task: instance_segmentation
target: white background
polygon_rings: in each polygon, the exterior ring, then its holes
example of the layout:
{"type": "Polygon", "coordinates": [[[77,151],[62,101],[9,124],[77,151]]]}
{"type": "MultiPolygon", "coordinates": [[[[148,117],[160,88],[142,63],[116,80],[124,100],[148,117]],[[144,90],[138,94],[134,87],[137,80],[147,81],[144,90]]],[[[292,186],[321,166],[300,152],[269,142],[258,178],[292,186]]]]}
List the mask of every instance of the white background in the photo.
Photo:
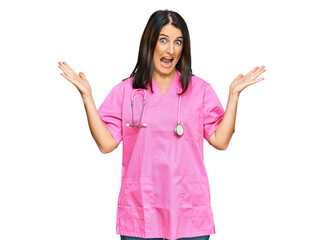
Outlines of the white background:
{"type": "Polygon", "coordinates": [[[265,80],[243,89],[239,98],[235,131],[227,151],[219,151],[212,147],[204,140],[205,162],[211,189],[211,200],[214,213],[216,232],[210,239],[225,240],[245,239],[249,240],[322,239],[321,154],[321,65],[322,47],[321,27],[322,17],[317,1],[276,0],[266,1],[251,0],[201,1],[121,1],[117,3],[105,1],[40,1],[3,1],[0,5],[1,36],[0,41],[1,74],[0,101],[1,106],[0,197],[0,239],[6,240],[17,239],[78,239],[121,239],[116,233],[116,209],[121,180],[122,154],[123,143],[113,152],[105,155],[100,152],[89,130],[84,106],[77,88],[61,76],[57,61],[65,61],[77,72],[84,72],[91,85],[97,109],[114,85],[130,75],[136,63],[140,38],[148,19],[153,12],[160,9],[168,9],[176,11],[184,18],[189,28],[191,39],[193,73],[211,83],[225,109],[228,99],[229,85],[238,74],[246,74],[256,66],[266,65],[265,80]]]}

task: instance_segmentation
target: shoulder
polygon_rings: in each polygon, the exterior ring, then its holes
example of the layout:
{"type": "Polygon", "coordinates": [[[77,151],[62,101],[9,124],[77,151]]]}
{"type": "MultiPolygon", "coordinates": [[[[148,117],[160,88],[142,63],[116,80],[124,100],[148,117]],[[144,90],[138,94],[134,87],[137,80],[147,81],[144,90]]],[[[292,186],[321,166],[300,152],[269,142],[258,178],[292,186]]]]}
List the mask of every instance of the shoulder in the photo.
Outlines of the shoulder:
{"type": "Polygon", "coordinates": [[[210,85],[210,83],[202,78],[198,76],[194,75],[191,77],[191,81],[193,85],[200,86],[205,86],[210,85]]]}
{"type": "Polygon", "coordinates": [[[121,82],[125,84],[132,84],[134,78],[132,77],[128,77],[124,79],[121,81],[121,82]]]}
{"type": "Polygon", "coordinates": [[[131,77],[126,77],[128,78],[123,79],[120,84],[122,85],[123,89],[132,89],[133,79],[135,78],[131,77]]]}
{"type": "Polygon", "coordinates": [[[193,91],[197,91],[201,93],[203,93],[208,86],[210,85],[210,83],[206,81],[202,78],[195,75],[194,74],[191,78],[190,83],[191,81],[191,89],[192,87],[193,91]]]}
{"type": "Polygon", "coordinates": [[[112,90],[115,91],[119,91],[124,92],[125,89],[130,87],[131,89],[132,85],[133,77],[130,77],[126,78],[117,83],[117,84],[113,86],[112,90]]]}

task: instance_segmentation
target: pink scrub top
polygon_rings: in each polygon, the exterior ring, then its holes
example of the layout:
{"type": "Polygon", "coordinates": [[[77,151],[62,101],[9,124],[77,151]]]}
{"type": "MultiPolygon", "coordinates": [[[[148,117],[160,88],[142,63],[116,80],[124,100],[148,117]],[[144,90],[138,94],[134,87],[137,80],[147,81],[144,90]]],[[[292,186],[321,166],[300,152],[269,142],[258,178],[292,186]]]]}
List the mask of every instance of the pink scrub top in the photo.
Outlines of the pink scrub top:
{"type": "MultiPolygon", "coordinates": [[[[146,100],[140,125],[146,122],[147,126],[139,128],[125,125],[132,124],[131,96],[133,91],[132,86],[133,77],[128,78],[114,86],[99,108],[98,113],[101,119],[105,123],[118,145],[123,141],[122,178],[117,207],[117,213],[116,234],[144,238],[165,238],[171,240],[187,237],[194,237],[213,234],[215,233],[214,219],[211,204],[209,182],[204,164],[203,143],[203,137],[209,142],[209,137],[216,129],[223,117],[225,112],[212,86],[207,82],[193,75],[186,93],[181,96],[180,115],[180,122],[184,129],[183,136],[177,136],[174,131],[177,124],[179,97],[176,93],[181,92],[180,73],[179,70],[164,95],[154,80],[152,80],[153,94],[148,86],[146,90],[146,100]]],[[[134,123],[136,124],[139,120],[142,107],[143,96],[140,92],[134,96],[134,123]]]]}

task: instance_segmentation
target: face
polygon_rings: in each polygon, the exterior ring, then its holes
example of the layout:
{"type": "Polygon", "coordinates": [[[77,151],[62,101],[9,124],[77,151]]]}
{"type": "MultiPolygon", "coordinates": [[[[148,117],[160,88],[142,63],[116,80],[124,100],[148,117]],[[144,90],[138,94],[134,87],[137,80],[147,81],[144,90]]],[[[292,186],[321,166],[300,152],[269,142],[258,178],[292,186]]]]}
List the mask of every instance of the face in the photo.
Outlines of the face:
{"type": "Polygon", "coordinates": [[[153,73],[154,77],[152,78],[161,77],[169,77],[173,78],[176,73],[175,67],[181,56],[183,48],[183,40],[182,31],[171,24],[167,24],[161,29],[157,43],[155,48],[153,57],[154,65],[153,73]]]}

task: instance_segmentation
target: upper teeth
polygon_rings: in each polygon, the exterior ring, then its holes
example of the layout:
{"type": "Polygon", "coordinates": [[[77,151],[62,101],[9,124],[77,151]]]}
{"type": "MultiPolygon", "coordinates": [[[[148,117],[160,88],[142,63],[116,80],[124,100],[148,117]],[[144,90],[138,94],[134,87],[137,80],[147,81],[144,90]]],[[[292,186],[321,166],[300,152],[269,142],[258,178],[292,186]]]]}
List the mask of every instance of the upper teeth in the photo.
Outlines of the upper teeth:
{"type": "Polygon", "coordinates": [[[167,59],[171,59],[173,58],[167,57],[164,58],[167,59]]]}

